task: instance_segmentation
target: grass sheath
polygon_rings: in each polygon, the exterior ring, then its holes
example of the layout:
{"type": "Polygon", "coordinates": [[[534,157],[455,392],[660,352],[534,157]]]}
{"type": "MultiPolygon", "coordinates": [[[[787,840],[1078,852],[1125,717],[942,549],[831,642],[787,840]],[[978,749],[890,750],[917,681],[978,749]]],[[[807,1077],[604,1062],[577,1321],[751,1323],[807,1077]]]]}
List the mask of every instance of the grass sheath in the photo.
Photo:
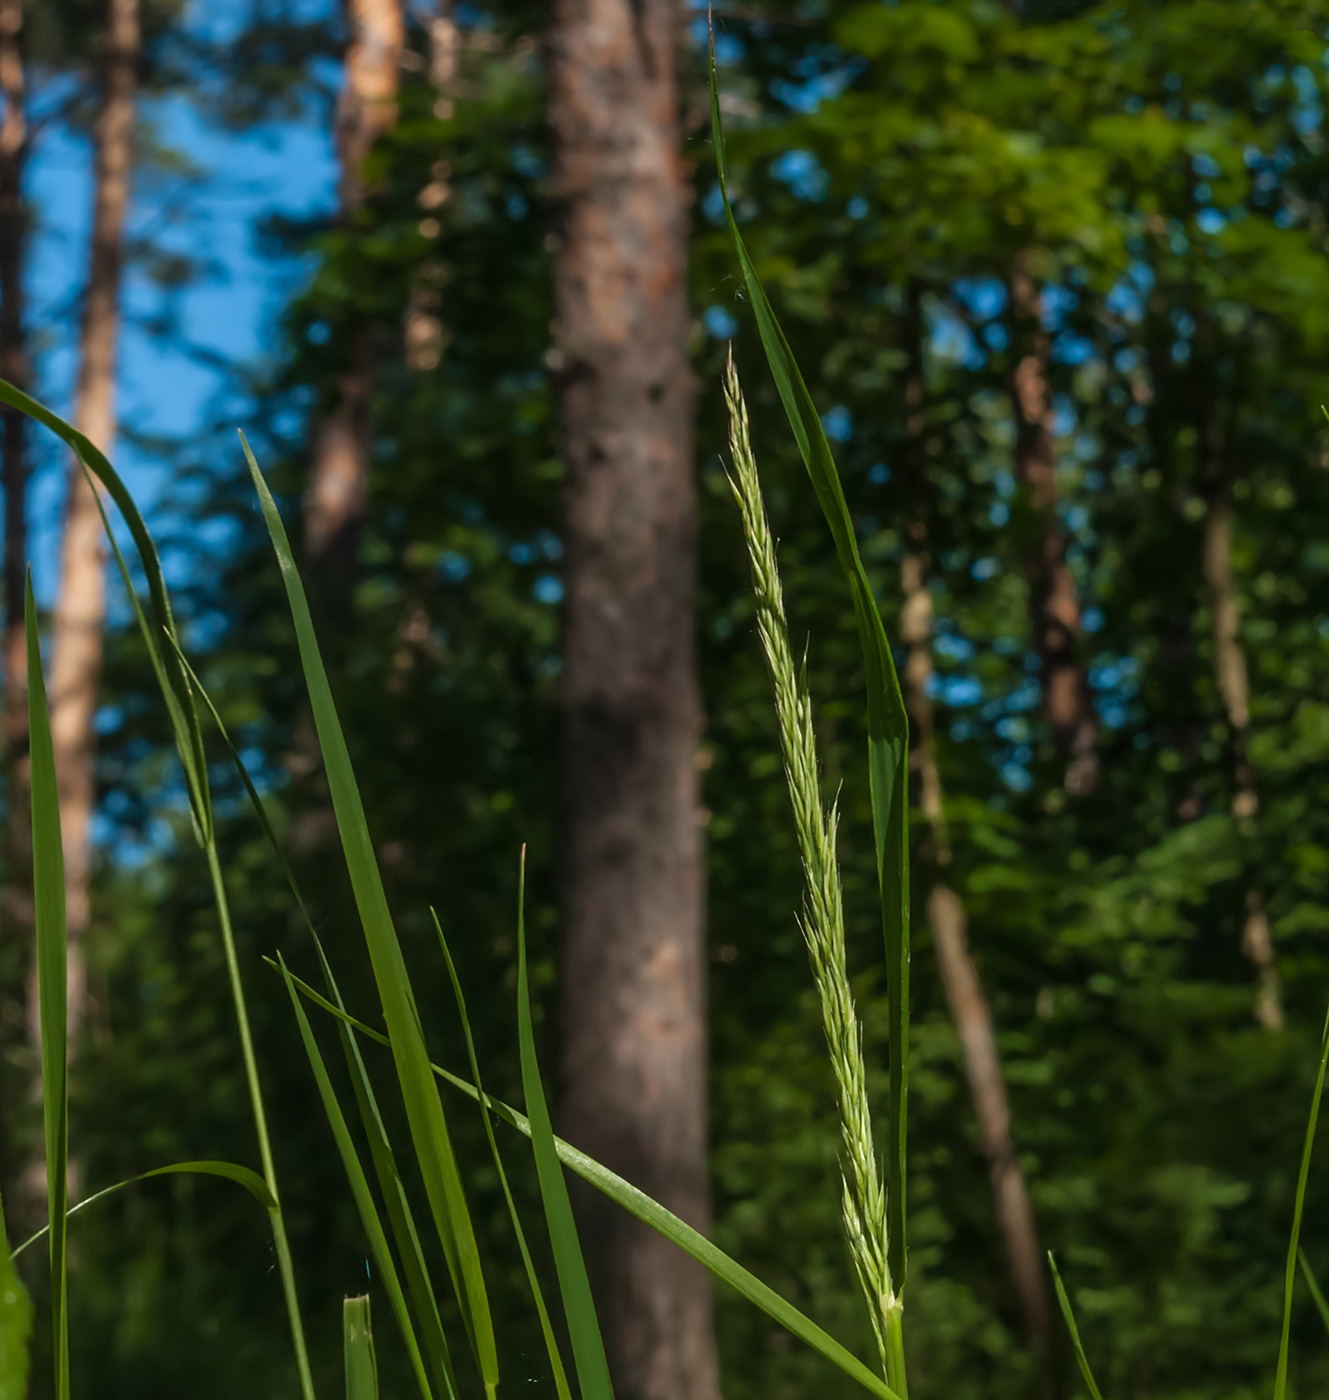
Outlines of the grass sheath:
{"type": "Polygon", "coordinates": [[[378,1400],[379,1391],[374,1343],[371,1323],[370,1300],[368,1295],[344,1298],[343,1309],[343,1340],[346,1400],[378,1400]]]}

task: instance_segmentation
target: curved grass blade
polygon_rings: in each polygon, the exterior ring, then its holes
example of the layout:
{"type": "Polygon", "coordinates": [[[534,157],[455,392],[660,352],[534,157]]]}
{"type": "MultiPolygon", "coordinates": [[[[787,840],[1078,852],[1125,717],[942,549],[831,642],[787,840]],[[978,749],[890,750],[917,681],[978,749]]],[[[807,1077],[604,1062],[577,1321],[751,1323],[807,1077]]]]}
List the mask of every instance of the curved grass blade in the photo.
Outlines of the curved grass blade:
{"type": "MultiPolygon", "coordinates": [[[[269,1214],[277,1204],[263,1178],[249,1168],[222,1160],[195,1160],[167,1165],[141,1173],[104,1188],[85,1198],[67,1210],[65,1218],[70,1218],[103,1199],[137,1183],[157,1177],[179,1174],[206,1175],[230,1180],[244,1187],[269,1214]]],[[[49,1232],[49,1225],[42,1227],[11,1252],[8,1258],[15,1259],[49,1232]]]]}
{"type": "Polygon", "coordinates": [[[56,1400],[69,1400],[69,1348],[67,1306],[67,1165],[68,1143],[67,949],[64,863],[55,764],[30,567],[25,578],[25,622],[27,653],[30,754],[31,817],[42,1094],[48,1206],[54,1381],[56,1400]]]}
{"type": "Polygon", "coordinates": [[[33,1318],[32,1302],[14,1266],[3,1224],[3,1207],[0,1203],[0,1400],[27,1400],[29,1373],[29,1347],[33,1318]]]}
{"type": "Polygon", "coordinates": [[[307,1016],[284,963],[279,957],[279,962],[318,1089],[382,1283],[402,1335],[423,1400],[431,1400],[431,1391],[419,1345],[411,1321],[391,1251],[368,1182],[307,1016]]]}
{"type": "MultiPolygon", "coordinates": [[[[146,618],[119,545],[114,537],[100,491],[93,489],[99,512],[154,670],[169,717],[184,774],[195,838],[207,851],[256,1132],[266,1183],[275,1200],[279,1194],[263,1099],[225,891],[217,855],[206,760],[197,711],[182,661],[179,639],[160,562],[153,539],[127,488],[103,453],[81,433],[20,390],[0,380],[0,401],[33,417],[61,438],[70,448],[86,474],[102,483],[128,526],[145,573],[155,627],[146,618]],[[163,651],[157,640],[163,633],[172,644],[163,651]]],[[[314,1389],[284,1218],[278,1206],[269,1216],[303,1398],[314,1400],[314,1389]]]]}
{"type": "Polygon", "coordinates": [[[1102,1396],[1094,1378],[1086,1355],[1083,1348],[1071,1305],[1052,1254],[1049,1251],[1048,1258],[1056,1293],[1061,1311],[1071,1338],[1073,1348],[1080,1371],[1093,1400],[1102,1400],[1102,1396]]]}
{"type": "Polygon", "coordinates": [[[502,1161],[482,1086],[478,1060],[461,983],[437,914],[432,908],[431,913],[447,968],[464,1033],[472,1078],[476,1088],[487,1140],[499,1179],[534,1301],[551,1366],[558,1400],[572,1400],[565,1369],[539,1281],[502,1161]]]}
{"type": "MultiPolygon", "coordinates": [[[[144,569],[152,610],[158,629],[176,637],[177,631],[159,558],[152,537],[125,484],[100,449],[74,427],[10,383],[0,380],[0,401],[43,424],[69,447],[83,468],[98,480],[116,505],[130,531],[144,569]]],[[[164,694],[185,773],[196,830],[200,834],[211,826],[210,800],[206,789],[206,764],[198,722],[185,677],[169,655],[163,656],[156,644],[156,634],[144,636],[158,678],[165,677],[164,694]]],[[[104,523],[105,510],[97,493],[104,523]]]]}
{"type": "Polygon", "coordinates": [[[1301,1268],[1314,1302],[1327,1331],[1329,1331],[1329,1304],[1324,1295],[1312,1270],[1304,1251],[1298,1250],[1298,1257],[1301,1268]]]}
{"type": "Polygon", "coordinates": [[[286,589],[336,819],[381,1002],[412,1137],[431,1210],[485,1388],[492,1396],[500,1377],[490,1306],[477,1243],[438,1090],[429,1063],[421,1023],[379,872],[355,776],[316,639],[304,589],[294,563],[284,525],[250,448],[242,435],[242,443],[286,589]]]}
{"type": "Polygon", "coordinates": [[[344,1358],[346,1391],[346,1400],[378,1400],[379,1391],[370,1312],[370,1300],[368,1295],[344,1298],[343,1311],[344,1358]]]}
{"type": "Polygon", "coordinates": [[[520,866],[517,927],[518,947],[518,1034],[522,1081],[539,1185],[544,1208],[582,1400],[612,1400],[612,1389],[606,1356],[565,1180],[557,1151],[536,1057],[528,984],[524,919],[525,850],[523,846],[520,866]]]}
{"type": "MultiPolygon", "coordinates": [[[[421,1348],[437,1393],[448,1400],[455,1400],[457,1387],[436,1298],[429,1277],[417,1231],[367,1071],[348,1018],[338,1018],[337,1023],[360,1114],[411,1301],[421,1333],[421,1348]]],[[[276,857],[316,949],[330,993],[344,1012],[344,1006],[332,970],[293,872],[257,788],[212,699],[182,652],[178,656],[194,691],[208,711],[230,755],[264,833],[276,857]]]]}
{"type": "Polygon", "coordinates": [[[1286,1400],[1291,1318],[1302,1220],[1315,1134],[1329,1060],[1329,1014],[1327,1014],[1322,1033],[1319,1065],[1309,1114],[1295,1196],[1293,1220],[1285,1270],[1283,1315],[1273,1400],[1286,1400]]]}
{"type": "Polygon", "coordinates": [[[770,370],[832,537],[852,597],[866,671],[870,791],[886,954],[891,1097],[887,1159],[888,1262],[891,1288],[899,1295],[907,1278],[905,1218],[909,1012],[909,884],[907,808],[908,722],[899,682],[884,626],[858,549],[855,531],[820,416],[746,249],[729,201],[713,34],[710,51],[710,99],[715,159],[725,214],[770,370]]]}
{"type": "MultiPolygon", "coordinates": [[[[899,1394],[827,1332],[693,1228],[619,1176],[557,1136],[553,1145],[562,1164],[684,1251],[790,1333],[817,1352],[879,1400],[901,1400],[899,1394]]],[[[388,1037],[339,1008],[297,977],[292,979],[302,994],[325,1011],[377,1043],[388,1047],[388,1037]]],[[[532,1134],[526,1115],[488,1094],[482,1100],[495,1115],[529,1138],[532,1134]]],[[[433,1074],[478,1102],[482,1097],[475,1085],[439,1066],[432,1065],[433,1074]]]]}

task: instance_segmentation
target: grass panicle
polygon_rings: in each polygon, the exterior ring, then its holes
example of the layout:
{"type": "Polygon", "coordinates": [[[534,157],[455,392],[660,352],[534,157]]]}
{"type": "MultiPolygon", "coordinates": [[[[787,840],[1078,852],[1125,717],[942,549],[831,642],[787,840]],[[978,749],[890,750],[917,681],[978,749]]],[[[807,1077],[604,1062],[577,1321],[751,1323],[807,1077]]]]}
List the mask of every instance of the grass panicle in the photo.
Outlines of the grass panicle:
{"type": "Polygon", "coordinates": [[[888,1360],[887,1321],[895,1305],[888,1266],[886,1193],[878,1170],[862,1045],[862,1031],[847,973],[842,891],[836,852],[838,817],[836,803],[823,804],[811,704],[804,673],[794,664],[775,547],[764,505],[741,388],[731,352],[726,367],[725,388],[733,469],[730,484],[741,514],[752,579],[758,630],[773,688],[780,743],[805,879],[805,904],[799,923],[808,952],[821,1008],[823,1028],[835,1078],[843,1148],[842,1193],[844,1225],[859,1282],[864,1293],[884,1370],[888,1360]]]}

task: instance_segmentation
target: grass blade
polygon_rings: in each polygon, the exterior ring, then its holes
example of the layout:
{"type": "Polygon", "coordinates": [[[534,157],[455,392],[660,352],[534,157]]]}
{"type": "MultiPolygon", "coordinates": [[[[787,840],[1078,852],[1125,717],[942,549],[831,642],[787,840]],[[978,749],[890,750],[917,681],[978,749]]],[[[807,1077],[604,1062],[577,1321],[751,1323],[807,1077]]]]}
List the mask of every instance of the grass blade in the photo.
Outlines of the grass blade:
{"type": "MultiPolygon", "coordinates": [[[[562,1164],[684,1251],[791,1333],[880,1400],[902,1400],[898,1393],[828,1333],[701,1234],[644,1193],[566,1141],[555,1137],[554,1148],[562,1164]]],[[[295,984],[305,997],[375,1042],[388,1047],[389,1037],[339,1008],[307,984],[293,977],[295,984]]],[[[485,1094],[483,1100],[495,1115],[529,1138],[532,1128],[526,1116],[502,1101],[485,1094]]],[[[477,1101],[481,1096],[475,1085],[439,1066],[430,1066],[436,1076],[477,1101]]]]}
{"type": "Polygon", "coordinates": [[[541,1195],[555,1261],[582,1400],[612,1400],[612,1384],[562,1167],[558,1157],[536,1056],[528,985],[524,917],[525,851],[523,847],[520,866],[518,912],[518,1033],[522,1082],[541,1195]]]}
{"type": "Polygon", "coordinates": [[[285,585],[336,819],[381,1002],[412,1137],[431,1210],[485,1388],[492,1395],[499,1381],[497,1352],[488,1297],[477,1243],[438,1090],[430,1067],[418,1011],[384,891],[356,780],[313,628],[307,600],[278,510],[248,445],[241,439],[285,585]]]}
{"type": "MultiPolygon", "coordinates": [[[[73,452],[85,473],[99,481],[119,510],[131,534],[147,580],[153,623],[145,616],[122,553],[112,531],[100,491],[93,490],[102,521],[158,681],[172,727],[184,775],[195,836],[208,853],[210,873],[220,924],[253,1116],[266,1183],[274,1199],[278,1199],[277,1180],[228,906],[217,856],[206,761],[198,715],[182,659],[178,635],[159,558],[152,537],[126,486],[103,453],[84,435],[14,386],[0,380],[0,401],[20,410],[53,431],[73,452]],[[170,640],[167,648],[158,645],[163,635],[170,640]]],[[[276,1255],[304,1400],[314,1400],[314,1390],[284,1218],[278,1206],[270,1214],[276,1255]]]]}
{"type": "Polygon", "coordinates": [[[67,1233],[68,1078],[67,1035],[67,960],[65,882],[57,781],[30,568],[25,581],[25,618],[28,678],[32,847],[43,1113],[47,1187],[54,1378],[56,1400],[67,1400],[69,1393],[69,1358],[66,1257],[67,1233]]]}
{"type": "Polygon", "coordinates": [[[344,1355],[346,1390],[346,1400],[378,1400],[379,1392],[368,1295],[344,1298],[343,1313],[344,1355]]]}
{"type": "Polygon", "coordinates": [[[1298,1256],[1301,1267],[1313,1300],[1327,1331],[1329,1331],[1329,1306],[1308,1261],[1304,1251],[1298,1250],[1298,1256]]]}
{"type": "Polygon", "coordinates": [[[1293,1220],[1285,1270],[1283,1315],[1273,1400],[1286,1400],[1292,1308],[1305,1198],[1316,1129],[1329,1059],[1329,1014],[1327,1014],[1322,1033],[1319,1065],[1304,1139],[1302,1155],[1295,1196],[1293,1220]]]}
{"type": "MultiPolygon", "coordinates": [[[[746,248],[729,202],[713,35],[710,54],[710,93],[713,137],[720,190],[730,232],[770,370],[816,494],[833,536],[836,552],[851,593],[866,670],[870,790],[887,966],[891,1101],[887,1161],[888,1193],[888,1259],[891,1286],[898,1295],[907,1278],[905,1215],[909,1009],[909,903],[907,801],[908,726],[907,715],[888,640],[857,545],[854,527],[820,417],[746,248]]],[[[903,1388],[903,1371],[899,1373],[896,1388],[903,1388]]]]}
{"type": "Polygon", "coordinates": [[[1048,1257],[1058,1302],[1070,1336],[1077,1362],[1083,1378],[1093,1400],[1102,1400],[1102,1396],[1094,1378],[1082,1344],[1070,1302],[1059,1273],[1053,1255],[1049,1252],[1048,1257]]]}
{"type": "Polygon", "coordinates": [[[415,1330],[412,1326],[394,1261],[370,1187],[337,1096],[304,1008],[283,961],[281,969],[300,1030],[300,1034],[318,1090],[344,1168],[379,1274],[408,1353],[423,1400],[431,1400],[430,1388],[415,1330]]]}
{"type": "Polygon", "coordinates": [[[502,1161],[482,1086],[478,1060],[462,987],[436,912],[430,909],[449,975],[465,1038],[472,1079],[476,1087],[486,1136],[497,1172],[534,1301],[553,1374],[558,1400],[572,1400],[566,1373],[548,1311],[502,1161]]]}
{"type": "MultiPolygon", "coordinates": [[[[349,1018],[342,1017],[337,1023],[361,1118],[407,1288],[421,1334],[421,1349],[438,1395],[454,1400],[458,1391],[436,1299],[413,1218],[372,1087],[349,1018]]],[[[328,989],[338,1006],[345,1010],[333,973],[293,872],[251,776],[216,706],[182,652],[179,657],[193,690],[205,706],[229,752],[253,808],[292,893],[319,956],[328,989]]]]}
{"type": "Polygon", "coordinates": [[[0,1400],[26,1400],[29,1374],[29,1342],[32,1330],[33,1306],[14,1265],[3,1224],[3,1207],[0,1203],[0,1400]]]}
{"type": "MultiPolygon", "coordinates": [[[[217,1160],[196,1160],[171,1164],[141,1173],[104,1188],[83,1199],[65,1212],[67,1219],[109,1196],[131,1185],[157,1177],[179,1174],[207,1175],[231,1180],[248,1190],[269,1214],[277,1204],[263,1178],[251,1169],[230,1162],[217,1160]]],[[[11,1252],[8,1257],[13,1260],[49,1233],[49,1225],[42,1227],[11,1252]]]]}
{"type": "Polygon", "coordinates": [[[393,1258],[368,1182],[307,1016],[284,963],[280,959],[283,974],[305,1048],[380,1278],[402,1335],[424,1400],[431,1400],[431,1392],[418,1342],[411,1321],[393,1258]]]}

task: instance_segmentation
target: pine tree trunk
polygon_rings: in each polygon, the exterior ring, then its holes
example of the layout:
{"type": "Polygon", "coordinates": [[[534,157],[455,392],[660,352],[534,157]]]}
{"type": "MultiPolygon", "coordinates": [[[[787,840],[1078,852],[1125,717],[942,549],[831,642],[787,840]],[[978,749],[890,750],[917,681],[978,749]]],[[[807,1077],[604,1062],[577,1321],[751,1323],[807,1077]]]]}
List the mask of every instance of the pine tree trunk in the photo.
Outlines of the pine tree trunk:
{"type": "MultiPolygon", "coordinates": [[[[367,501],[372,432],[370,414],[373,350],[368,325],[352,328],[347,364],[336,390],[336,397],[318,433],[305,503],[305,548],[318,585],[323,611],[332,620],[346,615],[354,582],[355,564],[367,501]]],[[[348,33],[343,86],[337,110],[336,131],[340,170],[340,201],[343,220],[349,220],[363,204],[367,191],[363,166],[375,142],[396,120],[404,24],[402,0],[345,0],[344,9],[348,33]]]]}
{"type": "Polygon", "coordinates": [[[911,760],[927,832],[925,856],[934,876],[926,905],[945,994],[960,1039],[966,1076],[993,1185],[995,1213],[1005,1248],[1012,1282],[1045,1393],[1052,1391],[1052,1331],[1042,1251],[1021,1165],[1012,1140],[1008,1100],[998,1055],[990,1006],[968,944],[964,905],[947,880],[952,858],[944,813],[944,795],[936,756],[934,712],[927,688],[931,672],[932,603],[926,580],[930,566],[932,502],[927,475],[926,428],[926,384],[923,359],[924,332],[918,288],[909,288],[907,331],[911,361],[906,380],[906,438],[904,454],[908,475],[909,517],[902,573],[903,607],[901,633],[908,652],[902,680],[912,737],[911,760]]]}
{"type": "MultiPolygon", "coordinates": [[[[1255,830],[1260,801],[1248,755],[1250,724],[1248,671],[1239,638],[1239,599],[1231,558],[1232,512],[1226,481],[1221,479],[1212,491],[1205,522],[1203,565],[1212,613],[1215,679],[1228,723],[1228,751],[1232,777],[1232,812],[1242,844],[1255,830]]],[[[1262,895],[1243,858],[1242,950],[1255,971],[1257,982],[1255,1017],[1269,1030],[1281,1030],[1284,1020],[1280,979],[1262,895]]]]}
{"type": "MultiPolygon", "coordinates": [[[[561,975],[563,1130],[569,1138],[699,1228],[707,1227],[705,960],[697,750],[701,717],[694,658],[695,503],[686,265],[689,196],[681,160],[676,77],[677,0],[555,0],[550,40],[551,119],[562,224],[556,254],[556,370],[565,472],[566,588],[561,746],[561,816],[564,942],[561,975]]],[[[703,1270],[651,1231],[605,1202],[580,1199],[580,1216],[619,1400],[719,1400],[710,1286],[703,1270]]]]}
{"type": "Polygon", "coordinates": [[[1040,321],[1040,299],[1023,257],[1017,260],[1009,282],[1016,364],[1010,385],[1016,420],[1015,479],[1026,499],[1021,523],[1034,645],[1041,663],[1040,678],[1045,713],[1058,758],[1067,764],[1065,787],[1070,795],[1085,795],[1095,787],[1098,773],[1097,728],[1087,676],[1080,656],[1081,616],[1074,579],[1066,559],[1066,543],[1059,515],[1051,397],[1048,375],[1049,343],[1040,321]]]}
{"type": "MultiPolygon", "coordinates": [[[[102,659],[106,593],[104,532],[94,491],[77,463],[71,463],[61,554],[60,594],[56,612],[50,681],[51,725],[60,801],[66,875],[71,1028],[81,1022],[84,1002],[84,941],[89,923],[89,889],[92,865],[91,826],[95,800],[95,717],[102,659]]],[[[102,94],[93,132],[94,200],[88,282],[80,337],[75,416],[78,428],[104,452],[111,454],[117,427],[114,400],[119,329],[123,234],[130,194],[137,65],[140,53],[139,0],[109,0],[101,61],[102,94]]]]}
{"type": "MultiPolygon", "coordinates": [[[[5,921],[0,961],[0,1185],[11,1208],[20,1203],[13,1188],[19,1159],[15,1135],[27,1076],[18,1075],[12,1056],[23,1039],[23,988],[32,930],[27,799],[26,657],[23,622],[24,579],[26,563],[26,417],[8,408],[0,417],[5,505],[5,599],[3,736],[8,818],[5,840],[7,890],[0,915],[5,921]]],[[[5,103],[0,129],[0,377],[19,387],[26,387],[27,373],[23,284],[25,237],[23,175],[28,147],[25,102],[25,75],[20,44],[23,16],[22,0],[0,0],[0,89],[5,103]]]]}

